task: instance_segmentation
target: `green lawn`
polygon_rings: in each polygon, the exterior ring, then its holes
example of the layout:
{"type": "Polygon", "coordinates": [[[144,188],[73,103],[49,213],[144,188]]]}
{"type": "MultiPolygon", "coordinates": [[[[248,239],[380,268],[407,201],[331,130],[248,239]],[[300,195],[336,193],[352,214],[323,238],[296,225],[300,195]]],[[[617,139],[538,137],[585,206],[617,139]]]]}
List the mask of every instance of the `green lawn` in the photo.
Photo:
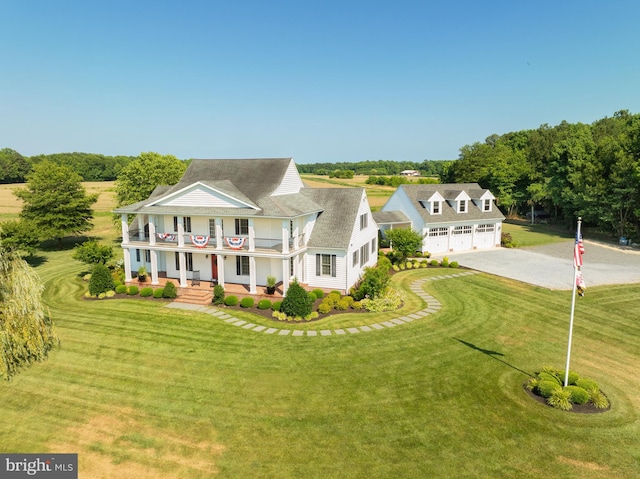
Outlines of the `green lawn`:
{"type": "Polygon", "coordinates": [[[503,223],[503,232],[510,234],[517,247],[523,247],[536,246],[551,243],[566,241],[574,238],[573,234],[554,225],[540,224],[532,225],[523,221],[512,221],[503,223]]]}
{"type": "MultiPolygon", "coordinates": [[[[47,253],[47,261],[37,269],[48,287],[44,296],[57,323],[60,345],[46,362],[22,371],[13,381],[0,387],[0,450],[7,452],[79,452],[81,477],[198,478],[326,478],[531,477],[628,478],[640,475],[640,398],[638,340],[640,336],[640,291],[637,286],[593,288],[577,304],[572,363],[576,370],[598,381],[613,403],[612,411],[595,415],[561,413],[531,400],[521,389],[529,374],[544,365],[564,366],[570,296],[568,292],[554,292],[480,274],[425,283],[426,290],[444,303],[440,313],[392,329],[346,336],[291,337],[271,336],[235,327],[209,316],[167,309],[157,302],[140,300],[81,301],[84,284],[75,276],[82,268],[65,252],[47,253]]],[[[416,270],[394,275],[394,282],[402,288],[431,270],[416,270]]]]}

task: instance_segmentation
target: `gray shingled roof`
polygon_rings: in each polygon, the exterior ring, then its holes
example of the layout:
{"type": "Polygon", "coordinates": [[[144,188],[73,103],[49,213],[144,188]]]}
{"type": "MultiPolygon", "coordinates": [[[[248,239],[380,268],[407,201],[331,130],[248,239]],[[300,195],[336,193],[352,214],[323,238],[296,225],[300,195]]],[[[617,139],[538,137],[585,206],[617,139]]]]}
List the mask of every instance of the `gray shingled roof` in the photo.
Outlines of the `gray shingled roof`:
{"type": "Polygon", "coordinates": [[[442,203],[441,214],[437,215],[431,215],[429,210],[425,208],[421,205],[420,201],[426,201],[433,193],[437,191],[446,199],[455,198],[461,191],[465,191],[472,199],[477,199],[488,190],[482,188],[476,183],[462,183],[460,184],[424,184],[400,185],[398,188],[403,190],[425,222],[430,224],[439,223],[449,223],[459,221],[490,220],[504,220],[505,217],[494,203],[490,212],[485,212],[475,206],[470,204],[466,213],[457,213],[453,206],[446,201],[442,203]]]}
{"type": "Polygon", "coordinates": [[[334,248],[347,249],[349,245],[363,193],[363,188],[306,188],[300,192],[317,204],[323,207],[323,211],[317,219],[308,243],[308,247],[323,248],[334,248]]]}
{"type": "Polygon", "coordinates": [[[411,223],[411,219],[405,215],[402,211],[378,211],[372,213],[372,215],[377,224],[394,224],[411,223]]]}

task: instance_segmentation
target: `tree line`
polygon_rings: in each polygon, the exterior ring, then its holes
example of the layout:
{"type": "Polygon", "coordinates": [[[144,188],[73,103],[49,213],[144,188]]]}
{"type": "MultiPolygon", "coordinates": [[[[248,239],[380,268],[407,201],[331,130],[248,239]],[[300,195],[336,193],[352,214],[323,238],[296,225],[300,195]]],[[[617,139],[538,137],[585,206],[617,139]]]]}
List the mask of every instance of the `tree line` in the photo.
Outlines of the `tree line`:
{"type": "Polygon", "coordinates": [[[67,153],[43,154],[27,157],[10,148],[2,148],[0,152],[0,183],[23,183],[27,181],[27,175],[32,172],[35,166],[43,162],[49,162],[59,166],[64,166],[69,168],[80,176],[83,181],[111,181],[115,180],[124,167],[136,158],[129,156],[108,156],[99,154],[75,152],[67,153]]]}
{"type": "Polygon", "coordinates": [[[499,205],[506,215],[523,214],[532,207],[547,210],[557,222],[573,225],[577,216],[581,216],[586,223],[608,233],[638,237],[640,233],[640,114],[630,114],[626,109],[589,124],[563,122],[553,127],[543,123],[539,128],[491,135],[482,143],[478,142],[461,148],[458,160],[449,164],[441,176],[441,182],[478,182],[482,187],[490,189],[497,198],[499,205]]]}
{"type": "Polygon", "coordinates": [[[337,177],[344,177],[345,171],[349,171],[356,175],[399,175],[401,171],[408,170],[416,170],[420,172],[422,176],[440,176],[448,164],[452,162],[451,160],[425,160],[421,162],[382,160],[366,160],[368,161],[350,162],[299,164],[296,165],[299,172],[304,173],[322,175],[327,175],[337,177]]]}

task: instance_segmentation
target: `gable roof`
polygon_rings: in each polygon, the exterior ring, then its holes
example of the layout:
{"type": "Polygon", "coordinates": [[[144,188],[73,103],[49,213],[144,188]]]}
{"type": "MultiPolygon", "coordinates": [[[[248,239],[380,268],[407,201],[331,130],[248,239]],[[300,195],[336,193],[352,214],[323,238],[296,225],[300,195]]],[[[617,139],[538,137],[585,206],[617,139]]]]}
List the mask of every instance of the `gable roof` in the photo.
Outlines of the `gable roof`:
{"type": "MultiPolygon", "coordinates": [[[[487,220],[504,220],[505,217],[494,204],[491,212],[483,211],[474,205],[467,208],[465,213],[458,213],[455,207],[447,201],[443,203],[440,214],[432,215],[429,209],[422,205],[437,192],[447,200],[464,199],[468,198],[473,199],[487,198],[486,193],[490,191],[482,188],[476,183],[462,183],[458,184],[405,184],[398,187],[407,197],[425,223],[447,223],[464,221],[487,220]]],[[[492,194],[489,198],[493,198],[492,194]]]]}
{"type": "Polygon", "coordinates": [[[199,159],[193,160],[178,183],[172,186],[158,186],[149,198],[143,201],[116,209],[115,213],[128,213],[198,215],[230,215],[291,217],[320,211],[322,208],[300,193],[305,188],[298,176],[292,158],[265,158],[261,159],[199,159]],[[189,205],[161,205],[163,200],[187,189],[196,184],[206,185],[212,192],[217,191],[246,205],[242,208],[189,205]]]}
{"type": "Polygon", "coordinates": [[[364,192],[364,188],[307,188],[301,192],[315,203],[322,207],[323,211],[319,214],[308,242],[308,247],[321,248],[333,248],[348,249],[361,202],[364,192]]]}

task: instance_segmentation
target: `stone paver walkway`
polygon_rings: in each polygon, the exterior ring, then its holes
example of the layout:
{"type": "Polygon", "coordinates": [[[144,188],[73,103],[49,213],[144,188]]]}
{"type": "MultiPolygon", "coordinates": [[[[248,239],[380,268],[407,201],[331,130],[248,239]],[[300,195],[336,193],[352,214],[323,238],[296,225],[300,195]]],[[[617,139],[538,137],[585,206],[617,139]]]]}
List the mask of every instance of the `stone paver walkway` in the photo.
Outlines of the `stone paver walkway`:
{"type": "Polygon", "coordinates": [[[475,271],[467,271],[458,273],[424,278],[414,281],[409,289],[427,303],[427,307],[414,313],[380,322],[364,326],[341,329],[305,330],[282,329],[258,325],[236,318],[231,314],[215,307],[173,302],[169,303],[166,307],[200,312],[208,314],[240,328],[271,335],[299,337],[304,336],[325,336],[353,334],[382,330],[402,325],[438,312],[441,308],[441,303],[435,298],[424,291],[424,284],[431,281],[461,277],[479,273],[475,271]]]}

